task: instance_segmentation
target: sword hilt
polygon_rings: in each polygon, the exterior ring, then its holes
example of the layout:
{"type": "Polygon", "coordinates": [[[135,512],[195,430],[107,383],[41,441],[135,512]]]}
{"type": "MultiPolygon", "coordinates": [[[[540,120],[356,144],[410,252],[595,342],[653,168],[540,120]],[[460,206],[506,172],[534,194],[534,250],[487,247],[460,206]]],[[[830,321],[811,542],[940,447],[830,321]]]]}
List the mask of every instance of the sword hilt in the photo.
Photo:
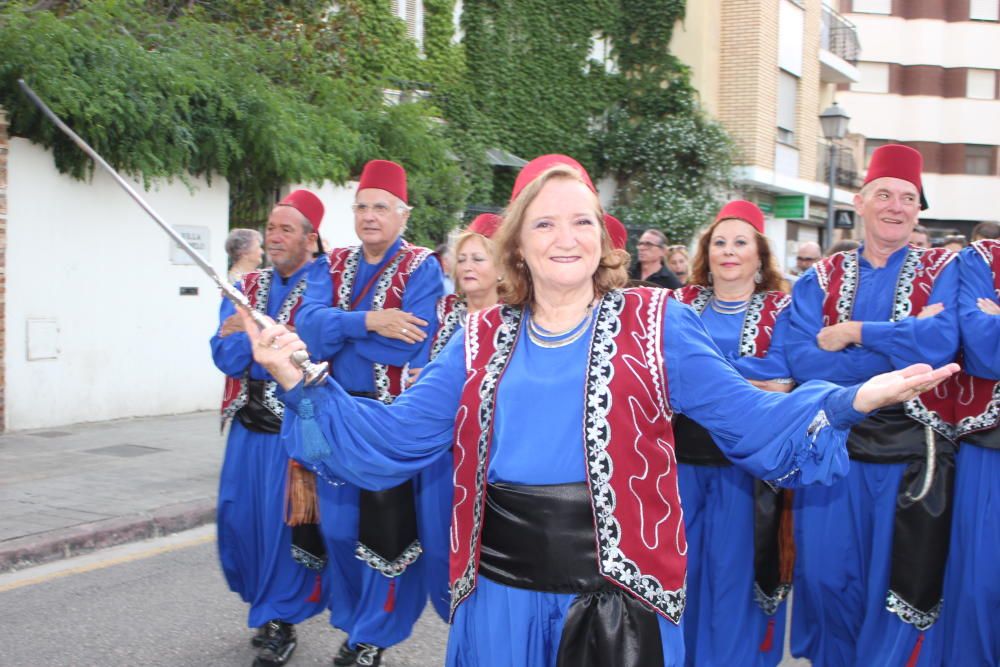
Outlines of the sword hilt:
{"type": "MultiPolygon", "coordinates": [[[[305,383],[308,387],[323,382],[329,374],[329,362],[312,363],[307,350],[299,350],[291,354],[291,360],[303,371],[305,383]]],[[[233,286],[218,280],[224,295],[236,305],[246,311],[261,330],[273,324],[270,319],[252,307],[244,294],[233,286]]]]}

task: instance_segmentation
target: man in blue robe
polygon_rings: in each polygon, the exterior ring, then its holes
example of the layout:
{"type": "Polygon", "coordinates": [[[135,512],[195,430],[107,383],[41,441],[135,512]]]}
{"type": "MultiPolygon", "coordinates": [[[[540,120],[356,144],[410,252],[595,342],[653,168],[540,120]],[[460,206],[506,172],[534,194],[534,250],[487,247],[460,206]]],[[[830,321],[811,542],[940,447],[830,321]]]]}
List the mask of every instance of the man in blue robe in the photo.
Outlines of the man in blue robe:
{"type": "MultiPolygon", "coordinates": [[[[954,457],[946,406],[934,395],[925,394],[904,404],[884,408],[852,428],[848,443],[852,466],[843,483],[830,487],[810,487],[797,492],[795,523],[797,550],[791,647],[794,655],[808,657],[817,665],[928,665],[940,660],[940,624],[935,624],[941,609],[942,581],[950,526],[954,457]]],[[[920,249],[907,244],[922,208],[926,208],[921,181],[922,158],[918,152],[903,145],[888,145],[874,151],[863,190],[855,196],[854,206],[864,222],[865,239],[860,249],[836,254],[819,262],[795,283],[786,355],[796,382],[820,378],[847,386],[878,374],[922,361],[937,366],[954,360],[958,342],[957,311],[958,270],[952,254],[942,249],[920,249]]]]}
{"type": "MultiPolygon", "coordinates": [[[[407,367],[421,368],[428,362],[430,323],[435,321],[435,304],[443,292],[441,267],[430,250],[411,245],[402,238],[409,212],[405,170],[396,163],[375,159],[365,166],[353,206],[355,229],[362,245],[335,249],[310,272],[305,301],[297,319],[298,330],[314,358],[330,359],[332,375],[352,394],[390,404],[402,390],[407,367]]],[[[429,530],[445,531],[446,523],[421,511],[425,506],[440,508],[440,504],[421,501],[440,492],[442,484],[450,483],[450,457],[444,456],[435,466],[393,489],[373,493],[333,479],[319,485],[321,523],[330,556],[331,623],[349,635],[334,660],[334,665],[378,666],[384,649],[405,640],[426,603],[428,595],[422,537],[429,530]]],[[[429,543],[444,543],[437,534],[429,543]]]]}
{"type": "MultiPolygon", "coordinates": [[[[233,305],[224,298],[220,313],[221,326],[211,341],[214,363],[227,377],[222,423],[232,420],[220,480],[217,515],[219,557],[228,585],[249,604],[248,626],[260,628],[252,641],[259,651],[254,665],[267,667],[286,664],[298,644],[294,625],[322,611],[326,601],[321,594],[320,574],[292,558],[292,528],[285,523],[286,482],[290,464],[279,439],[284,407],[275,397],[276,386],[269,374],[252,360],[252,347],[233,305]]],[[[271,212],[265,234],[265,250],[273,266],[245,275],[240,287],[254,308],[276,321],[293,325],[305,291],[307,273],[312,263],[310,248],[316,243],[324,209],[316,194],[301,189],[286,196],[271,212]]]]}

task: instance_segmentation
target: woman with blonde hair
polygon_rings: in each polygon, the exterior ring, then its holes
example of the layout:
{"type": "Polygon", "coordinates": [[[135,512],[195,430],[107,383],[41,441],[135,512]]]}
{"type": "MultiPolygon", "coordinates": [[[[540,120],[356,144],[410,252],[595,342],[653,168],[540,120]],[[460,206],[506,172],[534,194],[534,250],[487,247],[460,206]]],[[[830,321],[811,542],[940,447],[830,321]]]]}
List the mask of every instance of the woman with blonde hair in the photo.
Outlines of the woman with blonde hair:
{"type": "Polygon", "coordinates": [[[534,159],[521,171],[496,238],[502,275],[501,303],[470,316],[462,336],[455,335],[415,385],[390,405],[351,397],[332,380],[306,389],[290,354],[305,347],[296,334],[278,325],[254,334],[256,356],[282,383],[287,408],[284,435],[289,455],[329,478],[375,487],[394,486],[453,447],[455,488],[450,536],[451,628],[446,660],[449,667],[683,666],[685,648],[679,625],[685,602],[686,545],[676,476],[671,417],[681,411],[712,429],[728,456],[755,476],[783,483],[831,483],[846,472],[846,430],[869,411],[912,395],[954,373],[954,365],[935,371],[924,365],[885,375],[859,387],[842,388],[823,382],[810,383],[789,395],[757,391],[719,354],[694,311],[670,299],[666,289],[642,287],[623,289],[627,279],[624,256],[612,248],[595,188],[583,167],[567,156],[552,155],[534,159]]]}

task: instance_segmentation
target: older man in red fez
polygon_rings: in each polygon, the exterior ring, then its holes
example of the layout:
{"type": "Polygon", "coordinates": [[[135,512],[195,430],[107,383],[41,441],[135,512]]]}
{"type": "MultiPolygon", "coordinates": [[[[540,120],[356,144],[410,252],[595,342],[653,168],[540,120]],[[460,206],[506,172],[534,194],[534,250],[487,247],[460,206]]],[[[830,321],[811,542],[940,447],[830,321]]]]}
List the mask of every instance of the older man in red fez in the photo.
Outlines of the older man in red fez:
{"type": "MultiPolygon", "coordinates": [[[[249,604],[248,626],[259,629],[252,641],[259,651],[254,664],[263,667],[284,665],[297,646],[295,625],[322,611],[326,606],[318,573],[323,567],[322,549],[311,559],[293,559],[293,533],[305,534],[306,526],[293,530],[285,521],[286,480],[290,462],[280,443],[279,433],[285,406],[276,397],[276,384],[265,370],[253,362],[251,344],[230,300],[222,299],[220,328],[211,341],[214,364],[227,376],[222,409],[223,425],[232,420],[220,481],[217,514],[219,558],[229,586],[249,604]]],[[[265,249],[272,266],[245,274],[240,285],[252,307],[277,321],[293,326],[304,294],[312,258],[310,249],[317,239],[325,208],[315,193],[298,189],[280,201],[271,211],[265,233],[265,249]]]]}
{"type": "MultiPolygon", "coordinates": [[[[298,331],[314,357],[330,360],[333,377],[353,395],[390,404],[403,390],[407,367],[422,367],[427,363],[429,323],[435,320],[435,304],[443,292],[441,268],[429,249],[412,245],[403,238],[410,212],[406,172],[399,163],[375,159],[364,166],[353,205],[354,227],[361,244],[332,250],[311,272],[304,303],[297,317],[298,331]]],[[[427,601],[426,566],[421,538],[428,525],[442,525],[442,521],[424,519],[421,497],[450,482],[450,458],[442,457],[440,466],[432,466],[412,480],[387,491],[371,492],[349,484],[320,482],[318,490],[321,522],[330,558],[331,624],[347,633],[347,637],[333,664],[378,666],[383,650],[406,639],[427,601]]]]}
{"type": "MultiPolygon", "coordinates": [[[[796,493],[796,527],[798,547],[791,652],[823,665],[940,665],[943,578],[950,530],[955,448],[951,441],[950,403],[940,390],[876,412],[852,429],[848,443],[852,463],[847,479],[833,488],[809,487],[796,493]]],[[[954,359],[959,341],[957,316],[958,268],[951,251],[913,247],[907,243],[926,204],[921,177],[922,155],[908,146],[889,144],[874,151],[864,185],[853,201],[866,235],[862,247],[820,260],[795,283],[786,354],[796,381],[820,378],[847,386],[917,362],[938,366],[954,359]]]]}

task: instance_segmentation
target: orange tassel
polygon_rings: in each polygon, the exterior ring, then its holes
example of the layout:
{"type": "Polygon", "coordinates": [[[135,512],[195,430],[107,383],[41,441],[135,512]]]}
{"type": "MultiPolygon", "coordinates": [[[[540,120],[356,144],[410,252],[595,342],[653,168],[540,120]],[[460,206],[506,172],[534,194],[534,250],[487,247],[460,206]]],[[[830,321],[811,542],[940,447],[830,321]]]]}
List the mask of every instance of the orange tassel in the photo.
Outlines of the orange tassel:
{"type": "Polygon", "coordinates": [[[311,523],[318,523],[319,519],[318,503],[316,493],[315,474],[290,459],[286,484],[285,513],[287,526],[296,526],[311,523]]]}
{"type": "Polygon", "coordinates": [[[773,647],[773,642],[775,626],[775,621],[772,617],[770,620],[769,618],[765,636],[759,647],[759,651],[763,653],[769,652],[773,647]]]}
{"type": "Polygon", "coordinates": [[[395,593],[396,581],[394,577],[390,582],[390,584],[385,604],[383,610],[388,613],[393,611],[395,606],[395,593]]]}
{"type": "Polygon", "coordinates": [[[922,632],[918,637],[913,650],[905,667],[916,667],[922,647],[922,644],[924,640],[924,635],[922,632]]]}
{"type": "Polygon", "coordinates": [[[321,577],[320,575],[316,575],[314,587],[312,592],[305,602],[311,603],[320,602],[321,598],[322,590],[321,577]]]}

